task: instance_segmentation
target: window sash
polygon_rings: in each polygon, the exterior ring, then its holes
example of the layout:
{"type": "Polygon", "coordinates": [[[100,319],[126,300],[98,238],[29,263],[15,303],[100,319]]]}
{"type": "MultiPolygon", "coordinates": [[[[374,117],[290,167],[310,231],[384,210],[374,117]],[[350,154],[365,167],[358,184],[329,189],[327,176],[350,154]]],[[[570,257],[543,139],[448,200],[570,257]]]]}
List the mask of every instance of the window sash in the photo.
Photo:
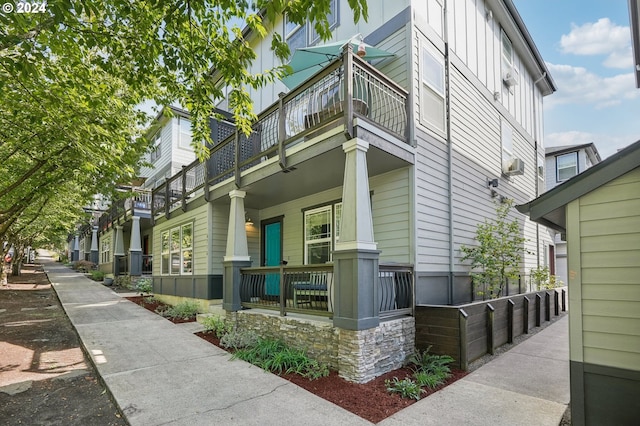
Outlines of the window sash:
{"type": "Polygon", "coordinates": [[[577,153],[575,152],[556,156],[556,161],[557,181],[561,182],[570,178],[578,174],[578,170],[577,153]]]}
{"type": "Polygon", "coordinates": [[[189,120],[182,117],[178,117],[179,131],[179,146],[183,148],[190,148],[191,146],[192,138],[191,123],[189,120]]]}
{"type": "Polygon", "coordinates": [[[175,227],[161,233],[161,275],[187,275],[193,273],[193,224],[191,223],[175,227]]]}
{"type": "Polygon", "coordinates": [[[445,132],[445,103],[444,96],[445,92],[444,73],[444,60],[437,55],[428,45],[426,40],[420,49],[422,49],[421,60],[421,96],[420,94],[421,117],[426,123],[434,127],[438,132],[445,132]]]}
{"type": "MultiPolygon", "coordinates": [[[[336,27],[338,22],[337,4],[337,0],[332,0],[330,6],[330,12],[327,16],[327,20],[329,21],[329,28],[332,29],[336,27]]],[[[309,29],[309,44],[312,45],[320,41],[320,36],[316,31],[314,27],[314,22],[308,23],[309,29]]]]}

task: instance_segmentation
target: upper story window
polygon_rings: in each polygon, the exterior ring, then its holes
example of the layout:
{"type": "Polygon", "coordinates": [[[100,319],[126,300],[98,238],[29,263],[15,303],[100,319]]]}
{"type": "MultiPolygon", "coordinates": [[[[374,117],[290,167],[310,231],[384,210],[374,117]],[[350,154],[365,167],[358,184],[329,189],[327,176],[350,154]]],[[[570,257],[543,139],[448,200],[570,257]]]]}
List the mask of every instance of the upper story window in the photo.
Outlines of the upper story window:
{"type": "Polygon", "coordinates": [[[308,210],[304,212],[304,254],[305,264],[323,264],[332,260],[332,252],[336,242],[339,241],[339,230],[342,206],[342,203],[338,203],[308,210]]]}
{"type": "Polygon", "coordinates": [[[514,157],[513,146],[513,133],[512,129],[510,125],[505,119],[501,119],[501,137],[502,159],[503,171],[508,169],[510,164],[514,157]]]}
{"type": "MultiPolygon", "coordinates": [[[[292,54],[297,48],[302,48],[317,43],[320,39],[319,35],[315,30],[313,22],[307,22],[302,25],[297,24],[288,20],[288,18],[285,18],[285,26],[284,30],[285,38],[292,54]]],[[[338,24],[338,0],[331,0],[330,7],[330,12],[327,16],[331,29],[335,28],[338,24]]]]}
{"type": "Polygon", "coordinates": [[[438,51],[425,41],[422,45],[421,50],[421,99],[420,103],[421,107],[421,118],[432,127],[441,132],[445,132],[445,93],[444,70],[444,58],[438,51]]]}
{"type": "Polygon", "coordinates": [[[178,117],[179,129],[179,147],[189,149],[191,148],[192,135],[191,130],[191,122],[187,119],[182,117],[178,117]]]}
{"type": "Polygon", "coordinates": [[[155,162],[161,155],[161,131],[160,131],[154,136],[153,141],[152,150],[150,153],[150,162],[155,162]]]}
{"type": "Polygon", "coordinates": [[[504,32],[501,33],[502,55],[502,63],[503,73],[510,69],[513,65],[513,52],[512,43],[504,32]]]}
{"type": "Polygon", "coordinates": [[[557,182],[561,182],[566,180],[578,174],[578,161],[577,152],[573,152],[566,154],[556,156],[556,170],[557,182]]]}

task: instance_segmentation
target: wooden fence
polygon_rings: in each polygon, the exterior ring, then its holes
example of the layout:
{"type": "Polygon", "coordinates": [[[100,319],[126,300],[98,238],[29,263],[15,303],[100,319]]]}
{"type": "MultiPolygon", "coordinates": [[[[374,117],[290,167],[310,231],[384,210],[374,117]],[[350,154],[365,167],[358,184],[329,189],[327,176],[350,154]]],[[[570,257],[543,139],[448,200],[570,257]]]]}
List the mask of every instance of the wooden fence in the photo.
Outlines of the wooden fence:
{"type": "Polygon", "coordinates": [[[416,337],[416,348],[422,350],[431,347],[431,353],[451,355],[456,361],[457,367],[467,371],[469,363],[486,354],[493,354],[495,349],[507,343],[512,343],[514,338],[522,334],[526,334],[533,328],[539,326],[545,321],[550,321],[552,315],[557,316],[566,309],[566,288],[557,288],[457,306],[418,305],[415,309],[416,337]]]}

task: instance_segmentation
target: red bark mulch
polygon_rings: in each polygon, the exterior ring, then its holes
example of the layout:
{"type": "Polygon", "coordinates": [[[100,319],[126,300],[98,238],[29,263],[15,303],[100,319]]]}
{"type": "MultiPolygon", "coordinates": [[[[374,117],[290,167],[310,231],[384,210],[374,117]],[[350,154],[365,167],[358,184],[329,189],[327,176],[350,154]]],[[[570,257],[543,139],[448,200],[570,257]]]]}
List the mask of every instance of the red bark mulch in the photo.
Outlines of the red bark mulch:
{"type": "MultiPolygon", "coordinates": [[[[341,407],[373,423],[377,423],[416,402],[416,400],[403,398],[398,395],[387,392],[385,385],[385,380],[390,380],[396,377],[401,380],[412,375],[412,370],[408,368],[403,368],[385,374],[365,384],[358,384],[350,382],[338,376],[337,372],[331,371],[329,376],[313,380],[308,379],[295,374],[283,374],[282,377],[312,393],[341,407]]],[[[443,385],[431,390],[424,388],[423,398],[439,390],[463,377],[469,373],[452,368],[452,375],[443,385]]],[[[219,339],[211,332],[201,332],[196,335],[220,347],[219,339]]]]}
{"type": "MultiPolygon", "coordinates": [[[[126,297],[126,299],[135,303],[154,313],[158,313],[163,310],[164,310],[170,306],[160,301],[150,297],[144,296],[133,296],[129,297],[126,297]]],[[[169,317],[164,317],[175,324],[177,324],[196,321],[196,315],[188,319],[169,317]]]]}
{"type": "MultiPolygon", "coordinates": [[[[310,380],[295,374],[284,374],[280,376],[312,393],[341,407],[373,423],[377,423],[416,402],[416,400],[404,398],[398,395],[387,392],[385,385],[385,380],[391,380],[395,377],[401,380],[411,376],[413,372],[410,368],[402,368],[382,375],[365,384],[356,384],[339,377],[337,371],[331,371],[329,375],[315,380],[310,380]]],[[[127,299],[153,312],[164,309],[167,305],[159,301],[141,296],[134,296],[127,299]]],[[[423,388],[425,392],[420,396],[423,398],[441,389],[467,375],[467,372],[452,368],[452,376],[442,385],[434,389],[423,388]]],[[[219,339],[211,332],[200,332],[195,335],[225,350],[226,348],[221,347],[219,339]]],[[[196,317],[187,320],[172,318],[166,318],[175,323],[194,322],[196,317]]]]}

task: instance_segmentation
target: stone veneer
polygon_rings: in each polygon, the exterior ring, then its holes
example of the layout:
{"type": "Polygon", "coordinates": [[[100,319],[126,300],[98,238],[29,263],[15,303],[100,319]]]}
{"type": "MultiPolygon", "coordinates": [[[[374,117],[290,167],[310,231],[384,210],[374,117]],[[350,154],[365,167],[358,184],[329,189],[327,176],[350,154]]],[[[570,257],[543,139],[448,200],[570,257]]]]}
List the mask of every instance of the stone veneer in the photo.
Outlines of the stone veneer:
{"type": "Polygon", "coordinates": [[[305,349],[310,357],[338,371],[339,375],[347,380],[358,383],[365,383],[385,373],[401,367],[406,359],[415,351],[415,322],[413,317],[405,317],[381,322],[377,328],[357,331],[335,328],[330,320],[312,319],[289,316],[282,317],[274,314],[250,310],[227,313],[227,319],[234,322],[239,330],[254,330],[259,336],[279,339],[289,346],[305,349]]]}

